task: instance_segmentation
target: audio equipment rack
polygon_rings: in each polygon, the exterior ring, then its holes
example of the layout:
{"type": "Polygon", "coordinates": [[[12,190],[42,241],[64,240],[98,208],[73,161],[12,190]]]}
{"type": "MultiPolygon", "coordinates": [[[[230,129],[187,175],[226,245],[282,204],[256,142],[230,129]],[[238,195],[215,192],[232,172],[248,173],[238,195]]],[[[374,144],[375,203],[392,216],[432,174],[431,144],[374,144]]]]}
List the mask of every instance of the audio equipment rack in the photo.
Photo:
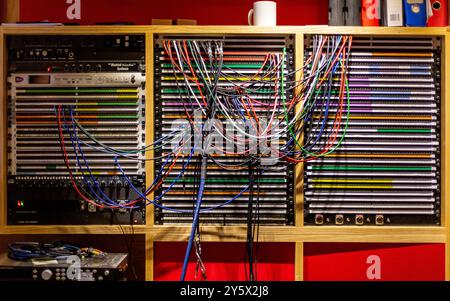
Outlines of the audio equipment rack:
{"type": "MultiPolygon", "coordinates": [[[[264,71],[260,72],[267,57],[271,54],[283,52],[283,48],[287,48],[287,54],[284,58],[286,81],[294,81],[294,48],[292,35],[263,36],[235,35],[212,36],[172,35],[160,35],[155,42],[155,77],[154,81],[155,93],[154,101],[155,115],[155,137],[166,135],[173,130],[174,122],[181,118],[187,118],[184,107],[188,107],[190,115],[195,115],[195,108],[191,108],[189,91],[186,83],[182,81],[181,72],[172,70],[175,68],[171,62],[163,44],[179,40],[186,41],[223,41],[223,72],[230,77],[219,77],[218,87],[231,87],[244,81],[257,81],[255,75],[269,83],[253,84],[254,93],[248,96],[257,102],[254,109],[262,120],[268,113],[263,106],[273,107],[274,100],[273,92],[275,88],[269,78],[265,78],[264,71]]],[[[230,204],[200,214],[200,223],[225,225],[246,223],[250,191],[245,188],[249,181],[249,169],[257,167],[258,162],[253,163],[254,167],[248,166],[249,155],[218,153],[211,156],[211,162],[207,172],[207,181],[203,203],[203,207],[213,207],[235,198],[230,204]],[[221,167],[220,163],[245,167],[237,170],[232,170],[221,167]]],[[[270,225],[294,225],[294,215],[293,166],[281,161],[267,167],[259,167],[261,174],[259,189],[254,198],[260,205],[254,208],[259,223],[270,225]]],[[[194,167],[199,163],[198,158],[193,157],[181,179],[172,187],[171,182],[186,163],[186,159],[177,162],[174,168],[174,174],[169,176],[164,184],[156,192],[157,196],[170,187],[170,191],[161,198],[161,205],[187,211],[192,210],[193,199],[196,195],[195,188],[194,167]]],[[[192,220],[192,213],[174,213],[158,207],[155,210],[155,224],[189,224],[192,220]]],[[[157,158],[170,152],[172,145],[167,145],[155,153],[157,158]]],[[[223,117],[219,120],[226,129],[231,121],[223,117]]],[[[159,170],[166,160],[162,158],[155,166],[155,171],[159,170]]],[[[206,122],[204,113],[201,121],[206,122]]],[[[286,141],[285,136],[280,139],[286,141]]],[[[206,95],[205,88],[202,94],[206,95]]]]}
{"type": "Polygon", "coordinates": [[[103,199],[120,204],[125,200],[138,198],[136,194],[122,176],[114,161],[114,156],[126,153],[126,157],[120,160],[124,172],[131,177],[133,184],[142,190],[145,186],[144,154],[134,151],[145,146],[145,96],[144,35],[80,36],[42,36],[8,37],[7,44],[9,61],[8,70],[8,224],[141,224],[145,222],[145,208],[141,202],[132,209],[119,207],[115,209],[105,208],[103,199]],[[120,149],[120,153],[110,153],[111,149],[120,149]],[[77,120],[76,124],[70,124],[68,119],[77,120]],[[80,141],[90,141],[83,145],[80,141]],[[104,151],[103,144],[108,146],[104,151]]]}
{"type": "MultiPolygon", "coordinates": [[[[440,224],[440,174],[441,92],[441,38],[354,37],[349,58],[348,84],[350,103],[350,119],[347,128],[340,130],[340,136],[346,136],[341,146],[333,153],[317,160],[308,162],[305,169],[305,223],[317,225],[341,225],[345,224],[362,225],[427,225],[440,224]]],[[[312,54],[312,40],[315,36],[305,36],[305,57],[312,54]]],[[[305,131],[306,139],[315,139],[319,131],[308,127],[305,131]]],[[[330,99],[335,99],[338,92],[336,80],[334,81],[330,99]]],[[[329,110],[331,115],[336,114],[337,107],[331,104],[329,110]]],[[[327,93],[319,93],[316,100],[323,101],[327,93]]],[[[317,144],[326,143],[322,137],[317,144]]]]}
{"type": "MultiPolygon", "coordinates": [[[[449,257],[450,248],[448,244],[450,217],[450,207],[448,203],[448,161],[450,150],[444,146],[449,139],[450,118],[445,118],[448,114],[447,98],[449,99],[450,72],[447,63],[450,57],[450,32],[445,28],[384,28],[336,27],[320,26],[261,28],[255,27],[189,26],[88,26],[50,28],[9,26],[0,28],[0,55],[4,63],[0,71],[2,82],[0,102],[2,108],[1,115],[3,122],[0,126],[0,155],[1,159],[0,178],[0,202],[3,211],[0,217],[0,234],[11,235],[25,234],[31,238],[35,235],[48,234],[64,235],[69,234],[82,234],[94,236],[98,234],[121,235],[122,231],[118,225],[61,225],[57,227],[45,225],[7,225],[7,152],[7,112],[6,108],[7,100],[7,61],[6,42],[9,37],[28,35],[92,36],[99,35],[135,34],[144,35],[146,40],[146,87],[145,96],[147,105],[153,103],[154,71],[154,36],[173,35],[208,36],[239,35],[265,36],[284,35],[294,35],[294,54],[296,69],[301,67],[304,57],[304,46],[308,36],[317,35],[351,35],[355,38],[360,37],[370,37],[428,39],[441,38],[441,104],[435,106],[441,111],[440,136],[441,153],[436,155],[440,160],[440,191],[435,195],[440,195],[441,207],[439,225],[405,225],[400,227],[387,224],[381,226],[361,226],[354,224],[324,227],[311,226],[316,220],[305,221],[304,193],[303,189],[307,184],[304,179],[305,165],[297,165],[295,169],[294,205],[295,225],[261,226],[259,241],[288,242],[295,244],[295,280],[303,280],[303,243],[317,242],[390,243],[437,243],[446,245],[446,257],[449,257]]],[[[191,227],[181,224],[171,224],[155,225],[154,208],[149,206],[145,217],[147,225],[134,225],[133,232],[146,236],[146,257],[145,261],[147,280],[153,279],[155,241],[186,241],[191,227]]],[[[202,241],[236,242],[245,240],[246,232],[245,228],[239,225],[202,225],[202,241]]],[[[151,182],[155,171],[153,164],[146,161],[145,167],[147,184],[151,182]]],[[[154,124],[153,106],[146,107],[145,121],[147,125],[154,124]]],[[[153,139],[152,125],[146,126],[146,139],[153,139]]],[[[446,279],[450,279],[450,267],[448,259],[446,265],[446,279]]],[[[123,230],[131,232],[130,225],[123,225],[123,230]]]]}

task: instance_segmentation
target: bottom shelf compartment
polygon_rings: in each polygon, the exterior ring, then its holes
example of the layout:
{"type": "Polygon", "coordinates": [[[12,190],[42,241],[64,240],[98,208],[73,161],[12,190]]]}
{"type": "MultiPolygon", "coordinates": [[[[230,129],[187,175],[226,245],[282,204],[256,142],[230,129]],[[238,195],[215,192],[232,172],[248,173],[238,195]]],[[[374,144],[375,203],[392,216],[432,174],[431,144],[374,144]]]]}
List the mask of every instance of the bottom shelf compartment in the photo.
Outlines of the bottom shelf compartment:
{"type": "Polygon", "coordinates": [[[382,243],[304,243],[304,281],[371,281],[375,280],[388,281],[445,281],[445,244],[420,244],[382,243]]]}
{"type": "MultiPolygon", "coordinates": [[[[248,260],[246,265],[245,259],[246,249],[246,244],[238,242],[201,242],[202,257],[201,255],[206,270],[207,280],[216,281],[244,281],[248,279],[248,260]]],[[[295,243],[278,243],[260,242],[255,245],[257,263],[254,265],[255,277],[257,281],[293,281],[295,277],[295,243]]],[[[183,242],[154,242],[154,280],[159,281],[179,281],[186,248],[187,244],[183,242]]],[[[191,254],[186,275],[186,280],[193,281],[198,281],[203,280],[200,270],[199,270],[196,278],[195,273],[197,260],[194,251],[191,254]]]]}
{"type": "MultiPolygon", "coordinates": [[[[123,274],[124,278],[129,281],[136,280],[145,280],[145,234],[138,234],[127,233],[118,235],[81,234],[42,235],[40,234],[18,235],[0,235],[0,256],[4,256],[8,251],[8,245],[15,242],[36,242],[40,243],[47,242],[63,241],[69,243],[77,244],[81,247],[91,247],[107,253],[127,253],[127,268],[123,274]]],[[[15,275],[21,280],[43,280],[41,276],[42,267],[36,266],[38,272],[35,279],[33,279],[31,272],[21,273],[20,274],[16,271],[15,275]]],[[[14,275],[5,269],[2,270],[0,262],[0,278],[6,278],[10,275],[14,275]]],[[[55,273],[56,268],[51,268],[53,275],[49,280],[56,280],[55,273]]],[[[109,278],[103,277],[105,281],[109,278]]]]}

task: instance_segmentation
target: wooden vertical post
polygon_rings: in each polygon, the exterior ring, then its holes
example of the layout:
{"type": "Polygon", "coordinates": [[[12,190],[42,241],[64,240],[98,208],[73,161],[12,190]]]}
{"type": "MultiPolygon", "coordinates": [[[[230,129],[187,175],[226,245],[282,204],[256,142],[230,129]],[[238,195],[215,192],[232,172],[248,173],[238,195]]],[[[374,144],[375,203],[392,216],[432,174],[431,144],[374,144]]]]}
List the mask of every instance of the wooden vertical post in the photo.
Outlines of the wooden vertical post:
{"type": "MultiPolygon", "coordinates": [[[[153,74],[154,66],[154,50],[153,33],[146,33],[145,37],[146,43],[145,41],[146,48],[145,52],[146,58],[145,57],[146,71],[146,113],[145,117],[146,127],[146,145],[150,144],[154,139],[154,95],[153,91],[154,83],[154,78],[153,74]]],[[[146,178],[146,184],[149,185],[153,181],[154,173],[154,165],[153,161],[149,160],[145,162],[146,178]]],[[[148,228],[154,225],[154,209],[153,205],[149,205],[151,206],[147,206],[146,217],[146,224],[148,228]]],[[[145,159],[149,159],[154,157],[154,150],[146,151],[145,159]]],[[[153,200],[153,192],[149,198],[153,200]]]]}
{"type": "Polygon", "coordinates": [[[7,154],[6,150],[7,146],[6,140],[7,132],[7,100],[6,79],[7,65],[6,46],[6,41],[3,33],[3,29],[0,27],[0,58],[1,62],[0,73],[0,78],[1,82],[0,87],[0,230],[6,225],[7,212],[6,191],[7,165],[7,154]]]}
{"type": "MultiPolygon", "coordinates": [[[[295,183],[294,187],[295,195],[295,225],[298,227],[303,227],[304,223],[304,212],[303,214],[304,206],[303,188],[304,180],[303,178],[304,164],[300,163],[295,166],[295,174],[294,179],[295,183]]],[[[303,58],[304,38],[303,34],[297,33],[295,36],[295,69],[297,70],[303,66],[303,58]]],[[[301,72],[296,72],[295,80],[298,81],[302,76],[301,72]]],[[[299,103],[296,107],[296,113],[300,108],[299,103]]],[[[302,143],[303,135],[300,138],[300,143],[302,143]]]]}
{"type": "Polygon", "coordinates": [[[1,12],[0,21],[2,22],[11,23],[20,21],[20,1],[18,0],[2,0],[1,3],[0,14],[1,12]]]}
{"type": "Polygon", "coordinates": [[[304,280],[303,269],[304,263],[303,265],[304,251],[304,243],[302,242],[296,242],[295,245],[295,260],[296,258],[295,267],[295,281],[302,281],[304,280]]]}
{"type": "Polygon", "coordinates": [[[442,89],[441,106],[441,186],[440,184],[441,192],[441,211],[442,215],[441,224],[446,230],[446,245],[445,249],[446,251],[445,270],[446,280],[450,281],[450,207],[448,203],[447,189],[449,176],[448,176],[450,165],[449,166],[450,148],[447,148],[446,142],[450,141],[449,136],[450,118],[447,117],[450,112],[449,107],[447,103],[450,99],[450,91],[449,87],[450,83],[450,74],[449,65],[447,62],[450,58],[450,32],[447,30],[444,38],[442,56],[441,54],[442,62],[441,72],[443,79],[440,81],[443,83],[441,89],[442,89]]]}
{"type": "MultiPolygon", "coordinates": [[[[304,196],[303,192],[304,176],[304,164],[300,163],[295,166],[294,188],[295,198],[295,223],[296,227],[304,227],[304,196]]],[[[301,238],[298,238],[295,243],[295,280],[299,281],[303,280],[303,242],[301,238]]],[[[295,70],[299,70],[303,65],[304,41],[304,35],[301,33],[295,33],[295,70]]],[[[301,72],[296,72],[295,79],[296,81],[300,80],[302,76],[301,72]]],[[[296,105],[296,112],[300,109],[300,105],[296,105]]],[[[303,139],[303,133],[299,140],[302,141],[303,139]]]]}
{"type": "MultiPolygon", "coordinates": [[[[146,49],[145,53],[146,57],[145,59],[146,69],[146,115],[145,119],[146,123],[146,146],[154,140],[154,90],[153,92],[154,84],[154,78],[153,74],[154,66],[154,49],[153,32],[147,32],[145,36],[145,41],[146,49]]],[[[147,231],[146,236],[145,259],[146,281],[153,281],[153,251],[154,253],[153,233],[149,233],[154,225],[154,205],[146,206],[146,227],[147,231]]],[[[154,173],[154,162],[150,160],[145,162],[146,178],[146,185],[149,185],[153,181],[154,173]]],[[[148,159],[154,157],[154,151],[152,150],[147,152],[145,157],[148,159]]],[[[154,194],[152,193],[149,198],[153,199],[154,194]]]]}

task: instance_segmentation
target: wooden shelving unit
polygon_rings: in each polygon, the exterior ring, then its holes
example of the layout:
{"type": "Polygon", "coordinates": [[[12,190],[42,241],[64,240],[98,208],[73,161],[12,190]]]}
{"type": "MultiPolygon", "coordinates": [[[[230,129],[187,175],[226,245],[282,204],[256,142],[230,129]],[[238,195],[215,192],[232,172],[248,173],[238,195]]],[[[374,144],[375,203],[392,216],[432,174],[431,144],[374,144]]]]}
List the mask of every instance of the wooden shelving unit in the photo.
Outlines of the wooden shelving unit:
{"type": "MultiPolygon", "coordinates": [[[[392,243],[446,243],[446,279],[450,281],[450,204],[448,198],[450,148],[446,148],[446,142],[450,140],[450,120],[447,116],[450,110],[446,104],[450,99],[450,68],[446,65],[450,60],[450,28],[396,28],[374,27],[334,27],[322,26],[288,27],[208,26],[106,26],[52,27],[16,27],[8,26],[0,29],[0,57],[3,63],[0,73],[1,84],[0,102],[0,234],[10,235],[29,234],[87,234],[91,235],[108,234],[121,234],[121,229],[117,226],[6,226],[6,82],[7,70],[5,40],[6,36],[13,35],[53,34],[58,35],[84,34],[89,35],[127,33],[146,34],[147,102],[146,124],[152,124],[153,84],[153,36],[159,34],[178,33],[201,34],[292,34],[296,44],[296,64],[299,69],[303,58],[303,39],[305,34],[331,34],[403,36],[438,36],[442,38],[444,47],[442,57],[443,66],[442,73],[443,86],[441,146],[442,180],[441,186],[442,212],[441,226],[420,227],[366,226],[334,226],[316,227],[303,225],[302,165],[296,167],[296,226],[277,227],[261,226],[260,231],[260,241],[273,242],[291,242],[296,244],[296,265],[295,272],[297,280],[303,280],[303,243],[308,242],[369,242],[392,243]]],[[[153,280],[153,243],[160,241],[186,241],[191,227],[183,226],[158,226],[153,224],[153,208],[148,206],[147,222],[146,226],[134,226],[134,233],[145,235],[146,280],[153,280]]],[[[245,241],[246,228],[242,226],[202,226],[202,241],[228,242],[245,241]]],[[[153,165],[147,162],[147,183],[152,179],[153,165]]],[[[153,130],[148,126],[147,138],[149,142],[153,139],[153,130]]],[[[123,226],[124,232],[131,232],[131,226],[123,226]]]]}

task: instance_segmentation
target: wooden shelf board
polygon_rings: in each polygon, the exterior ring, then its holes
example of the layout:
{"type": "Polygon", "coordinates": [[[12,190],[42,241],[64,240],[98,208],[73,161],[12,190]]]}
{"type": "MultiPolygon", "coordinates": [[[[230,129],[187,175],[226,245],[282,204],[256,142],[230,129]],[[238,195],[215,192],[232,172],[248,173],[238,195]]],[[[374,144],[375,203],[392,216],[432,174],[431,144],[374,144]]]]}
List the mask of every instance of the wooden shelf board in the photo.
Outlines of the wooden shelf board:
{"type": "Polygon", "coordinates": [[[445,35],[449,27],[425,27],[421,28],[401,27],[354,27],[350,26],[336,27],[331,27],[322,25],[318,26],[283,26],[271,27],[249,26],[170,26],[166,25],[130,26],[18,26],[11,25],[7,26],[2,26],[3,33],[7,35],[14,34],[51,34],[88,34],[93,35],[97,34],[144,33],[166,34],[173,33],[210,34],[222,34],[227,33],[232,34],[236,33],[247,34],[314,34],[345,34],[378,35],[409,35],[413,36],[426,35],[445,35]]]}
{"type": "MultiPolygon", "coordinates": [[[[348,227],[302,227],[280,226],[260,226],[260,241],[277,242],[376,242],[421,243],[446,242],[446,228],[442,227],[348,227]]],[[[7,226],[0,228],[0,234],[121,234],[122,230],[117,226],[94,225],[96,226],[7,226]]],[[[146,226],[138,225],[133,227],[135,234],[147,234],[153,241],[186,241],[190,232],[190,226],[146,226]]],[[[245,241],[246,235],[246,226],[202,226],[201,231],[203,241],[245,241]]],[[[131,226],[122,226],[123,230],[128,234],[132,232],[131,226]]]]}
{"type": "MultiPolygon", "coordinates": [[[[369,242],[428,243],[446,243],[446,228],[442,227],[374,227],[370,226],[366,227],[316,227],[260,226],[260,241],[283,242],[369,242]]],[[[226,227],[205,226],[201,227],[202,241],[245,241],[246,235],[246,231],[245,227],[236,226],[226,227]]],[[[153,236],[153,240],[158,241],[182,241],[187,240],[190,232],[190,226],[154,226],[149,233],[153,236]]]]}
{"type": "MultiPolygon", "coordinates": [[[[35,225],[31,226],[5,226],[0,228],[0,234],[122,234],[122,230],[128,234],[132,233],[132,227],[127,225],[122,226],[122,229],[118,225],[90,225],[82,226],[78,225],[62,226],[40,226],[35,225]]],[[[133,228],[135,234],[143,234],[147,232],[147,227],[143,225],[134,225],[133,228]]]]}

